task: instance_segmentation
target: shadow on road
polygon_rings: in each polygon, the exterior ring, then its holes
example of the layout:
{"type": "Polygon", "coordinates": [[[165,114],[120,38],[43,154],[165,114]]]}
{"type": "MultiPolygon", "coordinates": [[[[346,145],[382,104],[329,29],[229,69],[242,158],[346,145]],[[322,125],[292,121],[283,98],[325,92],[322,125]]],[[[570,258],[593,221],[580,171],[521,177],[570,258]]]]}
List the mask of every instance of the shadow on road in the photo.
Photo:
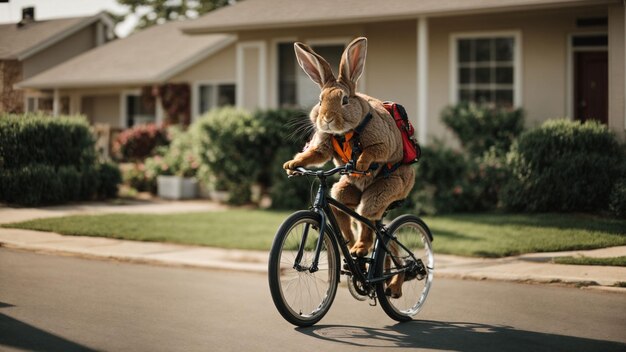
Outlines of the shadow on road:
{"type": "MultiPolygon", "coordinates": [[[[95,351],[89,348],[52,334],[27,324],[1,313],[0,314],[0,351],[3,346],[24,350],[33,351],[95,351]]],[[[11,307],[12,305],[0,302],[0,308],[11,307]]]]}
{"type": "Polygon", "coordinates": [[[460,322],[413,321],[382,328],[377,328],[341,325],[321,325],[305,328],[295,328],[302,333],[320,339],[361,347],[414,348],[470,352],[511,351],[626,351],[626,344],[615,342],[568,336],[520,330],[511,327],[460,322]]]}

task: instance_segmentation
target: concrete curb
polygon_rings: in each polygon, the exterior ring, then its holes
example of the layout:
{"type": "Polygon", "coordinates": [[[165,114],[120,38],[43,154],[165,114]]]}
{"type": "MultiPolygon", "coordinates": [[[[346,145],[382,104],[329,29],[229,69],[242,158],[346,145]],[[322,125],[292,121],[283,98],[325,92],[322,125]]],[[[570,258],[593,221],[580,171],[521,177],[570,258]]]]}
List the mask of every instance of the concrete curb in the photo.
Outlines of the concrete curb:
{"type": "MultiPolygon", "coordinates": [[[[268,253],[264,251],[233,250],[153,242],[143,242],[94,237],[76,236],[64,236],[54,233],[0,228],[0,246],[8,248],[60,255],[68,255],[94,259],[179,267],[190,267],[206,269],[243,271],[265,274],[267,270],[268,253]]],[[[614,293],[626,293],[626,288],[612,286],[618,281],[626,281],[626,267],[601,267],[551,264],[544,261],[530,261],[526,258],[536,254],[497,259],[471,258],[436,254],[435,259],[435,278],[450,278],[470,280],[488,280],[540,284],[549,284],[576,287],[614,293]]],[[[609,251],[626,251],[626,247],[614,248],[609,251]]]]}

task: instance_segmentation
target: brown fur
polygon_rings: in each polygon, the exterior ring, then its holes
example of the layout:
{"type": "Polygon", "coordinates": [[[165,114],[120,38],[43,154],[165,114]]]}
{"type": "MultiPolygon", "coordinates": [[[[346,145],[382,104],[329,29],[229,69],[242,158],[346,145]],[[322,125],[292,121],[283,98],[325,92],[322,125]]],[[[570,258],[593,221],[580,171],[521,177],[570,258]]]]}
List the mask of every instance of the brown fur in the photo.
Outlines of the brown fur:
{"type": "MultiPolygon", "coordinates": [[[[343,163],[332,147],[331,136],[347,132],[357,127],[369,111],[373,116],[361,135],[362,152],[356,163],[356,170],[368,170],[372,163],[386,164],[399,162],[403,157],[401,133],[380,100],[355,92],[357,82],[364,68],[367,46],[367,39],[362,37],[356,39],[349,44],[342,55],[339,78],[335,79],[329,64],[309,47],[301,43],[295,43],[296,56],[300,65],[310,78],[321,87],[320,102],[311,110],[310,118],[316,127],[316,131],[307,150],[294,156],[293,160],[287,161],[283,167],[289,172],[297,167],[322,164],[332,158],[337,166],[343,163]],[[344,95],[348,97],[348,104],[342,105],[344,95]]],[[[332,196],[370,220],[379,220],[388,206],[393,202],[405,198],[414,185],[414,169],[407,165],[402,165],[387,178],[375,176],[381,172],[380,168],[367,176],[357,177],[345,175],[333,186],[331,192],[332,196]]],[[[354,241],[350,217],[337,209],[333,209],[343,233],[349,243],[352,255],[365,256],[373,243],[372,231],[365,226],[360,226],[358,241],[354,241]]],[[[392,297],[401,297],[402,278],[398,275],[392,279],[388,288],[392,297]]]]}

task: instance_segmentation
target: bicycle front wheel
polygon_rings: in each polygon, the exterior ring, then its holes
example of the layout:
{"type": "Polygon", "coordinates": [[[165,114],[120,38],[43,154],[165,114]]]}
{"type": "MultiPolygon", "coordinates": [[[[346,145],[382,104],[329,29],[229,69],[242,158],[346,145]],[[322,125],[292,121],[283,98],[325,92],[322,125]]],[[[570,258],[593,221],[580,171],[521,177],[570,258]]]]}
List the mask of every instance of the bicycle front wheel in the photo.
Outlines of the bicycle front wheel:
{"type": "Polygon", "coordinates": [[[289,322],[298,326],[309,326],[315,324],[328,312],[336,294],[339,277],[339,254],[335,243],[326,231],[323,235],[319,233],[320,227],[319,215],[311,211],[301,211],[293,214],[280,226],[275,237],[270,254],[268,271],[270,291],[275,305],[282,316],[289,322]],[[317,271],[310,270],[315,256],[317,243],[321,235],[322,242],[317,271]]]}
{"type": "Polygon", "coordinates": [[[388,251],[380,244],[377,249],[377,277],[390,276],[395,273],[401,273],[377,284],[377,296],[383,309],[390,318],[399,321],[408,321],[420,311],[426,299],[433,280],[434,260],[431,242],[432,235],[424,222],[414,215],[402,215],[389,224],[388,231],[392,239],[387,244],[388,251]]]}

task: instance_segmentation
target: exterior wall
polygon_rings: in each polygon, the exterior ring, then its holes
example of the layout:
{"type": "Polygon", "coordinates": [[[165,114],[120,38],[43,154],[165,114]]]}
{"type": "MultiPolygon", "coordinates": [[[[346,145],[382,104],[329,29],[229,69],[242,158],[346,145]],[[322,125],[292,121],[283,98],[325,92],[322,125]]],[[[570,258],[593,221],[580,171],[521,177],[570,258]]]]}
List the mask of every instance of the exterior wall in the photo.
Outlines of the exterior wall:
{"type": "Polygon", "coordinates": [[[81,112],[88,117],[91,124],[108,124],[113,128],[122,128],[120,121],[120,94],[108,94],[106,95],[87,95],[82,97],[81,104],[81,112]]]}
{"type": "Polygon", "coordinates": [[[235,82],[236,78],[236,56],[235,45],[232,45],[211,56],[176,75],[169,80],[171,82],[178,83],[185,82],[192,83],[198,81],[204,81],[235,82]]]}
{"type": "Polygon", "coordinates": [[[68,60],[71,58],[95,47],[97,43],[96,38],[96,23],[93,24],[57,43],[28,58],[23,61],[23,79],[27,79],[45,70],[68,60]]]}
{"type": "Polygon", "coordinates": [[[614,131],[622,141],[626,140],[626,42],[626,5],[614,5],[609,8],[609,56],[608,61],[609,67],[609,116],[608,123],[610,128],[614,131]]]}
{"type": "Polygon", "coordinates": [[[389,100],[397,102],[404,106],[413,124],[417,127],[417,28],[416,21],[409,21],[377,23],[367,25],[365,35],[368,39],[368,50],[365,75],[365,90],[368,94],[381,100],[389,100]]]}
{"type": "Polygon", "coordinates": [[[22,67],[21,63],[15,60],[0,60],[0,112],[20,113],[23,112],[24,96],[22,91],[18,90],[13,90],[13,85],[22,80],[22,67]]]}
{"type": "Polygon", "coordinates": [[[453,33],[503,31],[519,31],[521,39],[521,105],[526,111],[526,126],[535,126],[549,118],[567,117],[568,105],[570,101],[569,92],[568,71],[568,35],[576,33],[607,32],[606,27],[576,28],[576,18],[583,17],[607,16],[607,7],[595,7],[545,11],[522,12],[507,14],[497,14],[429,19],[429,107],[428,111],[429,121],[429,135],[447,139],[450,135],[440,120],[440,114],[443,108],[451,102],[450,91],[450,37],[453,33]]]}

